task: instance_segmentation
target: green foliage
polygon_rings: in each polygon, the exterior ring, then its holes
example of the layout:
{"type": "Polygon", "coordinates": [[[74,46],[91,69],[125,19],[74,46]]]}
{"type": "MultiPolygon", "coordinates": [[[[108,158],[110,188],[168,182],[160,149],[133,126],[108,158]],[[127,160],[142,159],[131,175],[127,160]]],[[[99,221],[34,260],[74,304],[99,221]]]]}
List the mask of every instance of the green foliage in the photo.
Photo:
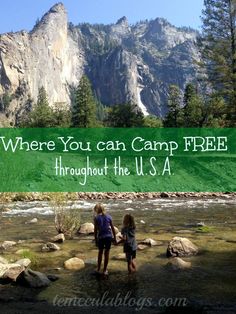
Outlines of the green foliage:
{"type": "Polygon", "coordinates": [[[21,258],[24,258],[22,259],[26,258],[30,259],[31,263],[32,268],[33,267],[37,267],[39,263],[38,259],[35,253],[29,250],[30,249],[26,249],[24,250],[23,250],[21,254],[21,258]]]}
{"type": "Polygon", "coordinates": [[[41,87],[39,90],[37,102],[34,108],[30,113],[27,120],[23,122],[23,126],[28,127],[46,127],[52,127],[54,126],[54,122],[53,111],[50,107],[49,104],[46,91],[44,87],[41,87]]]}
{"type": "Polygon", "coordinates": [[[71,123],[71,111],[67,108],[65,103],[56,103],[54,104],[53,115],[53,126],[58,127],[65,128],[70,127],[71,123]]]}
{"type": "Polygon", "coordinates": [[[12,95],[7,92],[6,92],[1,96],[0,97],[0,111],[4,111],[7,110],[13,98],[13,95],[12,95]]]}
{"type": "Polygon", "coordinates": [[[52,193],[50,194],[51,198],[51,204],[54,210],[55,218],[55,227],[58,233],[63,233],[70,236],[71,237],[73,237],[73,233],[79,228],[81,220],[80,210],[71,206],[68,207],[68,196],[64,193],[52,193]]]}
{"type": "Polygon", "coordinates": [[[122,127],[126,128],[135,127],[143,127],[144,123],[144,116],[143,114],[135,105],[131,104],[125,104],[121,105],[118,105],[114,106],[109,109],[107,118],[106,122],[109,127],[122,127]]]}
{"type": "Polygon", "coordinates": [[[213,94],[208,100],[206,105],[205,108],[205,120],[203,126],[206,127],[217,128],[221,127],[225,127],[227,122],[226,120],[227,112],[227,107],[223,98],[215,94],[213,94]]]}
{"type": "Polygon", "coordinates": [[[81,79],[78,88],[76,89],[75,96],[75,100],[72,106],[72,126],[75,127],[86,128],[95,127],[97,126],[96,111],[96,105],[94,97],[92,92],[91,85],[87,77],[84,75],[81,79]]]}
{"type": "Polygon", "coordinates": [[[186,127],[202,127],[204,117],[203,114],[203,108],[204,108],[202,99],[200,97],[197,92],[195,88],[192,84],[187,84],[186,88],[185,89],[184,99],[183,118],[183,126],[186,127]]]}
{"type": "Polygon", "coordinates": [[[203,64],[207,71],[208,77],[213,87],[218,94],[224,97],[228,105],[228,117],[231,121],[231,124],[234,125],[236,121],[236,0],[204,0],[204,4],[205,8],[203,12],[203,27],[202,37],[200,41],[200,46],[202,50],[203,64]]]}
{"type": "Polygon", "coordinates": [[[181,107],[182,102],[180,90],[178,86],[174,85],[170,85],[169,89],[168,106],[168,110],[169,110],[164,122],[164,126],[167,127],[177,127],[181,126],[182,122],[181,107]]]}
{"type": "Polygon", "coordinates": [[[150,115],[145,117],[144,116],[143,127],[152,128],[159,128],[163,127],[163,123],[161,119],[155,116],[150,115]]]}

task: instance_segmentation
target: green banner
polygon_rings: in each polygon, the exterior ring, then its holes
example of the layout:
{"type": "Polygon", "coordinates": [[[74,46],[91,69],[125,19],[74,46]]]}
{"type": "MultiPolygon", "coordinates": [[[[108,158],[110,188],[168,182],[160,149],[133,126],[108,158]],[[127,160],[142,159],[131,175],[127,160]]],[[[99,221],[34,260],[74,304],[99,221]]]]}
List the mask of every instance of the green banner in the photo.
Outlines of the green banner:
{"type": "Polygon", "coordinates": [[[123,129],[113,128],[101,128],[97,129],[0,129],[0,192],[89,192],[191,192],[231,192],[236,191],[236,129],[172,129],[162,128],[158,129],[140,128],[123,129]]]}

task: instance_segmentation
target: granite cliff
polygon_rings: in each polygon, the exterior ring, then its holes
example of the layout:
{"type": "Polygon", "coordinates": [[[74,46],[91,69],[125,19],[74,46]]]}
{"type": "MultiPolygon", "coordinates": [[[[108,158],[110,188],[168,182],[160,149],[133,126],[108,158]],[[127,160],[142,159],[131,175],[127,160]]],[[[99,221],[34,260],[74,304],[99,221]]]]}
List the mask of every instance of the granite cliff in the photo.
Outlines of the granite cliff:
{"type": "Polygon", "coordinates": [[[149,21],[142,21],[134,25],[130,25],[125,17],[118,20],[116,24],[108,25],[92,25],[85,23],[75,26],[68,22],[66,10],[62,3],[58,3],[50,9],[34,27],[30,32],[22,31],[15,33],[0,34],[0,125],[14,125],[17,119],[28,112],[37,98],[38,88],[44,86],[48,94],[50,103],[53,107],[56,103],[64,103],[70,106],[70,88],[77,85],[83,73],[87,74],[91,81],[95,93],[104,105],[113,105],[131,101],[137,104],[145,114],[153,114],[162,117],[166,114],[168,88],[170,84],[178,84],[183,91],[186,82],[193,80],[197,77],[198,73],[197,63],[199,55],[196,45],[197,32],[188,28],[176,28],[165,20],[160,18],[149,21]]]}

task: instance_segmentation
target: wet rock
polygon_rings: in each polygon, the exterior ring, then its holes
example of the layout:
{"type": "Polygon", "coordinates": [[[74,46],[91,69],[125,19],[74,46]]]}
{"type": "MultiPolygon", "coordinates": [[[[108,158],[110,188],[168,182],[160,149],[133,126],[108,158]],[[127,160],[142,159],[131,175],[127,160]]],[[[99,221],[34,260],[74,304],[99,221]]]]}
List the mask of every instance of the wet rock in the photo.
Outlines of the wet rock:
{"type": "Polygon", "coordinates": [[[42,251],[45,252],[49,252],[56,251],[60,250],[60,247],[57,245],[53,243],[49,242],[47,243],[46,244],[42,246],[42,251]]]}
{"type": "Polygon", "coordinates": [[[85,267],[85,264],[83,260],[76,257],[72,258],[70,258],[70,259],[64,262],[64,267],[69,270],[79,270],[85,267]]]}
{"type": "Polygon", "coordinates": [[[116,234],[116,241],[119,242],[123,237],[121,233],[122,232],[120,232],[116,234]]]}
{"type": "Polygon", "coordinates": [[[176,271],[177,270],[183,270],[191,268],[191,262],[187,262],[182,259],[178,257],[173,257],[175,258],[171,258],[168,263],[167,266],[171,268],[171,269],[176,271]]]}
{"type": "Polygon", "coordinates": [[[63,233],[61,233],[57,235],[51,239],[52,242],[59,243],[63,243],[65,241],[65,237],[63,233]]]}
{"type": "Polygon", "coordinates": [[[145,221],[144,220],[140,220],[141,225],[142,224],[145,224],[145,221]]]}
{"type": "Polygon", "coordinates": [[[165,192],[162,192],[160,195],[161,198],[169,198],[169,194],[165,192]]]}
{"type": "Polygon", "coordinates": [[[153,246],[161,245],[162,243],[163,242],[152,240],[154,239],[149,238],[147,239],[146,239],[139,243],[146,245],[153,246]]]}
{"type": "Polygon", "coordinates": [[[195,225],[198,227],[203,227],[207,225],[203,222],[200,222],[195,225]]]}
{"type": "Polygon", "coordinates": [[[5,250],[6,250],[16,245],[17,243],[14,241],[5,241],[1,244],[0,248],[4,249],[5,250]]]}
{"type": "Polygon", "coordinates": [[[92,223],[85,223],[81,225],[78,231],[79,234],[90,235],[88,234],[93,234],[94,232],[94,224],[92,223]]]}
{"type": "Polygon", "coordinates": [[[33,219],[25,223],[28,224],[35,224],[39,221],[38,220],[37,218],[33,218],[33,219]]]}
{"type": "Polygon", "coordinates": [[[126,260],[126,254],[124,253],[120,253],[114,256],[113,257],[114,260],[126,260]]]}
{"type": "Polygon", "coordinates": [[[4,264],[0,263],[0,278],[2,278],[5,273],[8,269],[8,264],[4,264]]]}
{"type": "Polygon", "coordinates": [[[26,268],[31,264],[31,260],[28,258],[23,258],[25,259],[21,259],[17,261],[16,260],[16,264],[18,264],[24,267],[25,268],[26,268]]]}
{"type": "Polygon", "coordinates": [[[139,244],[137,247],[137,249],[141,251],[144,250],[150,246],[147,245],[139,244]]]}
{"type": "Polygon", "coordinates": [[[56,275],[52,274],[48,274],[47,277],[50,281],[54,282],[58,280],[60,277],[56,275]]]}
{"type": "Polygon", "coordinates": [[[14,263],[12,264],[4,264],[5,267],[7,267],[7,269],[1,277],[1,278],[8,279],[15,281],[18,277],[25,269],[25,267],[21,265],[14,263]]]}
{"type": "Polygon", "coordinates": [[[4,258],[0,256],[0,264],[8,264],[8,261],[4,258]]]}
{"type": "Polygon", "coordinates": [[[17,244],[18,242],[18,244],[22,244],[26,242],[26,240],[18,240],[17,244]]]}
{"type": "Polygon", "coordinates": [[[168,256],[166,257],[181,257],[195,255],[198,253],[198,250],[197,246],[192,243],[189,239],[180,237],[175,237],[169,242],[166,255],[168,256]]]}
{"type": "Polygon", "coordinates": [[[29,286],[33,288],[40,288],[49,286],[51,282],[46,275],[40,272],[31,270],[32,269],[26,269],[22,274],[22,281],[23,281],[29,286]]]}

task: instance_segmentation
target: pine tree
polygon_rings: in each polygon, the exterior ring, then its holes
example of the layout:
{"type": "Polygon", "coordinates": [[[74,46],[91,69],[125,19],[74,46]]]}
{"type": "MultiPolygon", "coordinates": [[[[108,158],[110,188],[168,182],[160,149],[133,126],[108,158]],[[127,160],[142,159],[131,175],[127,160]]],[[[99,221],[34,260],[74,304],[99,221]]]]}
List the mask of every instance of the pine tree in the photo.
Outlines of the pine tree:
{"type": "Polygon", "coordinates": [[[97,126],[96,113],[96,106],[90,83],[88,78],[84,75],[81,79],[78,88],[76,89],[75,96],[75,100],[73,105],[72,106],[72,126],[75,127],[88,128],[97,126]]]}
{"type": "Polygon", "coordinates": [[[180,120],[181,104],[181,95],[179,87],[175,85],[170,85],[169,89],[168,106],[168,113],[165,119],[164,124],[165,127],[179,127],[181,124],[180,120]]]}
{"type": "Polygon", "coordinates": [[[223,96],[229,105],[229,113],[233,115],[232,119],[235,120],[236,106],[236,0],[204,0],[204,4],[205,8],[203,12],[203,35],[201,39],[202,52],[204,63],[206,67],[208,76],[214,88],[219,94],[223,96]]]}
{"type": "Polygon", "coordinates": [[[137,106],[129,103],[128,104],[118,105],[111,107],[108,112],[107,120],[107,125],[111,127],[122,127],[126,128],[137,127],[143,127],[144,123],[144,115],[137,106]]]}
{"type": "Polygon", "coordinates": [[[54,123],[53,112],[49,105],[49,104],[46,91],[44,87],[40,87],[38,94],[37,102],[34,109],[32,111],[29,115],[29,119],[26,123],[28,127],[52,127],[54,123]]]}
{"type": "Polygon", "coordinates": [[[183,119],[184,119],[183,123],[185,127],[202,127],[204,119],[203,110],[204,109],[202,100],[198,94],[195,88],[192,84],[187,84],[185,90],[184,98],[183,119]]]}

